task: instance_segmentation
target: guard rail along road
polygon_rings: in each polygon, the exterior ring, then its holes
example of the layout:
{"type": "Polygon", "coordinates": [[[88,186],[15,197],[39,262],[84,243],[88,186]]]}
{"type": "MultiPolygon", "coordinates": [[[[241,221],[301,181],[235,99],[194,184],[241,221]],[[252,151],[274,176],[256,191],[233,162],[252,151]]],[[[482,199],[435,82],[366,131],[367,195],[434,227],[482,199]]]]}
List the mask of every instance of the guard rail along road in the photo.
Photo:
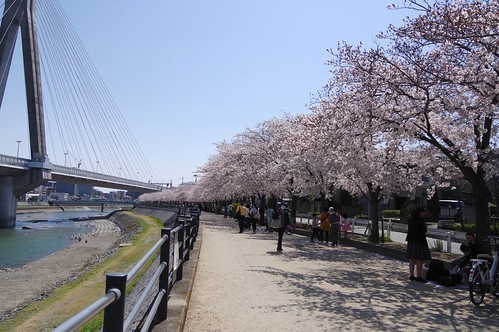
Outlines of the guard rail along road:
{"type": "Polygon", "coordinates": [[[99,313],[104,310],[103,332],[119,332],[131,330],[142,331],[147,331],[154,320],[158,322],[166,320],[169,295],[176,281],[183,280],[183,263],[189,260],[189,251],[192,250],[198,233],[199,225],[199,209],[178,209],[176,228],[162,228],[161,233],[161,238],[133,268],[127,273],[111,273],[106,275],[105,295],[55,329],[54,332],[75,331],[99,313]],[[136,303],[134,303],[130,312],[125,318],[126,287],[139,273],[150,259],[156,254],[159,248],[159,264],[136,303]],[[159,283],[159,289],[150,302],[146,297],[157,283],[159,283]],[[137,319],[138,314],[147,306],[146,315],[137,319]]]}

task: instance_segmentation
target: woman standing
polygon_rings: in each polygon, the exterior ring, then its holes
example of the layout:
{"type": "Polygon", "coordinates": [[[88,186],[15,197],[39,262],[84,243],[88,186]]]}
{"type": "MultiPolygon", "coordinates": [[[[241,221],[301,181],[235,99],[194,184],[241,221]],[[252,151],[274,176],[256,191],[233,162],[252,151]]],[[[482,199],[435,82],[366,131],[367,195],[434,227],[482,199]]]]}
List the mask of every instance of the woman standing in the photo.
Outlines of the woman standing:
{"type": "Polygon", "coordinates": [[[322,211],[319,217],[319,223],[320,221],[319,230],[319,236],[321,243],[324,242],[324,237],[327,245],[329,242],[329,231],[331,226],[328,219],[329,219],[329,215],[326,209],[325,211],[322,211]]]}
{"type": "Polygon", "coordinates": [[[288,209],[287,204],[284,204],[284,206],[279,206],[279,202],[277,210],[278,212],[278,217],[274,219],[272,228],[276,229],[278,233],[278,237],[277,250],[279,252],[283,251],[282,246],[282,241],[284,232],[286,227],[290,222],[289,212],[288,209]]]}
{"type": "Polygon", "coordinates": [[[410,279],[420,282],[426,282],[426,280],[422,278],[422,268],[424,260],[431,260],[431,254],[427,243],[426,236],[427,227],[424,219],[425,211],[421,208],[416,208],[411,214],[411,216],[408,222],[408,231],[406,239],[407,243],[407,258],[409,259],[410,279]],[[416,276],[413,274],[416,268],[416,276]]]}

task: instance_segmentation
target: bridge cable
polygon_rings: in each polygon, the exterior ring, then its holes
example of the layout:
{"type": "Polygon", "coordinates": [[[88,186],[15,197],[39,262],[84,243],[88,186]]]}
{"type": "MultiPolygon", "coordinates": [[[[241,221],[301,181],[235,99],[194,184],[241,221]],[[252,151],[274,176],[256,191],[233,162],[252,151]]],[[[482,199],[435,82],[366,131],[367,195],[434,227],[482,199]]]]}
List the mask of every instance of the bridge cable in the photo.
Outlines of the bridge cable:
{"type": "Polygon", "coordinates": [[[132,165],[146,174],[154,174],[148,165],[143,154],[116,106],[102,80],[98,74],[82,44],[61,8],[52,1],[46,1],[47,6],[39,6],[40,12],[40,22],[44,23],[44,28],[39,30],[43,44],[48,44],[43,49],[44,58],[48,58],[48,65],[43,64],[43,70],[48,75],[47,79],[58,86],[65,93],[49,90],[50,99],[57,99],[52,104],[60,137],[62,142],[65,154],[70,155],[74,158],[74,154],[69,152],[69,148],[74,149],[70,152],[80,149],[73,147],[74,142],[85,145],[85,141],[74,136],[82,138],[91,135],[98,144],[93,143],[88,137],[91,153],[87,150],[86,154],[89,160],[107,161],[103,164],[97,163],[96,168],[105,166],[107,174],[115,174],[117,170],[125,170],[129,178],[134,178],[134,174],[128,165],[132,165]],[[117,153],[124,148],[119,146],[120,140],[133,149],[133,153],[137,158],[130,158],[128,153],[117,153]],[[124,136],[120,137],[113,123],[120,124],[126,131],[124,136]],[[113,165],[111,170],[108,166],[108,162],[113,165]],[[60,49],[65,49],[69,51],[69,56],[65,51],[60,49]],[[60,115],[56,108],[62,109],[60,115]]]}

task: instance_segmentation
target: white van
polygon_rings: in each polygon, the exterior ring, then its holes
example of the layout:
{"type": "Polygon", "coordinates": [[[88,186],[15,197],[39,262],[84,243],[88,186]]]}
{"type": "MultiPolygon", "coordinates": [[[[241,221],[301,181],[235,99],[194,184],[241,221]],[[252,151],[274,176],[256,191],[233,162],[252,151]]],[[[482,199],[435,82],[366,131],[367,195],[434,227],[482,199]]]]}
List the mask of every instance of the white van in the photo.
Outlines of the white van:
{"type": "Polygon", "coordinates": [[[453,200],[441,200],[439,201],[440,209],[440,217],[442,218],[451,219],[455,219],[456,215],[458,215],[461,219],[463,214],[462,210],[465,206],[464,202],[463,201],[453,200]]]}

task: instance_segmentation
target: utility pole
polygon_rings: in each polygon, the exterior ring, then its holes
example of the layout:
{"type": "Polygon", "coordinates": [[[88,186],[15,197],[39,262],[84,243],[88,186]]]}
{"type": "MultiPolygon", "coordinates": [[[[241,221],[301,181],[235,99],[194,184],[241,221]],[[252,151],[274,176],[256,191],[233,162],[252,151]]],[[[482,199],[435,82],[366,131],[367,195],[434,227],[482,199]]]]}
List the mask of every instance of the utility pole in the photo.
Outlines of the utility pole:
{"type": "Polygon", "coordinates": [[[20,140],[15,141],[17,142],[17,154],[16,156],[18,159],[19,155],[19,151],[20,143],[23,141],[20,140]]]}

